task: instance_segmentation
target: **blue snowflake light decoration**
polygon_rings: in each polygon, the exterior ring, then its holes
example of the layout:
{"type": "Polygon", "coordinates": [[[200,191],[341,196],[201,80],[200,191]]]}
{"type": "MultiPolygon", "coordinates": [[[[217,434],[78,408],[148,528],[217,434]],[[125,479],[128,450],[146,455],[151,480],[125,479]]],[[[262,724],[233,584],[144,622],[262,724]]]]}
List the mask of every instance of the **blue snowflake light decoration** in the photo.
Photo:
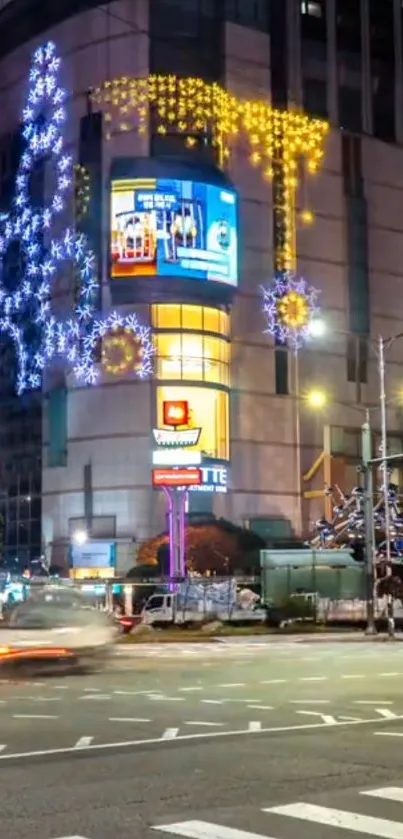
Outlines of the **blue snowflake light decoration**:
{"type": "Polygon", "coordinates": [[[318,298],[320,293],[308,284],[306,280],[288,271],[283,271],[276,274],[272,283],[268,288],[262,286],[263,298],[263,312],[267,321],[267,327],[265,331],[277,338],[281,343],[290,345],[296,351],[301,348],[309,336],[312,322],[319,314],[318,298]]]}
{"type": "MultiPolygon", "coordinates": [[[[35,52],[30,72],[28,97],[22,114],[22,130],[25,146],[17,172],[14,198],[11,212],[0,220],[0,330],[14,342],[18,366],[17,393],[41,386],[43,368],[58,356],[67,360],[79,382],[93,384],[99,375],[94,363],[94,346],[120,315],[109,315],[103,320],[94,318],[100,289],[95,256],[83,235],[68,227],[60,237],[53,229],[54,222],[65,208],[73,177],[73,161],[64,148],[63,127],[67,118],[65,106],[67,94],[58,82],[60,66],[55,45],[50,42],[35,52]],[[79,277],[78,298],[72,307],[71,318],[62,318],[52,309],[52,294],[56,282],[69,263],[79,277]],[[53,161],[54,188],[45,205],[39,208],[32,203],[31,179],[37,163],[53,161]],[[7,290],[7,253],[14,246],[19,249],[20,283],[15,292],[7,290]],[[32,342],[32,325],[36,336],[32,342]]],[[[136,372],[141,378],[151,373],[151,357],[153,350],[149,327],[142,326],[133,314],[130,323],[138,339],[144,345],[143,360],[136,372]]]]}

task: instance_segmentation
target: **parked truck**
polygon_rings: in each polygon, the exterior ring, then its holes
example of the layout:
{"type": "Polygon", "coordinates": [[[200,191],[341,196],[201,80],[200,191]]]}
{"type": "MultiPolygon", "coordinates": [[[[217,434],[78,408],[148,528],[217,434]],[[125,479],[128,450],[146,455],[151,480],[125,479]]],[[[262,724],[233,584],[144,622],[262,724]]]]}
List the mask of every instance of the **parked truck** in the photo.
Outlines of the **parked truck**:
{"type": "Polygon", "coordinates": [[[264,622],[266,618],[266,610],[260,606],[260,597],[249,588],[243,588],[238,586],[236,579],[230,578],[224,582],[217,583],[207,580],[201,582],[191,579],[179,585],[175,591],[165,591],[153,594],[146,602],[142,610],[142,623],[150,625],[166,625],[171,624],[182,625],[203,622],[208,619],[234,623],[264,622]]]}

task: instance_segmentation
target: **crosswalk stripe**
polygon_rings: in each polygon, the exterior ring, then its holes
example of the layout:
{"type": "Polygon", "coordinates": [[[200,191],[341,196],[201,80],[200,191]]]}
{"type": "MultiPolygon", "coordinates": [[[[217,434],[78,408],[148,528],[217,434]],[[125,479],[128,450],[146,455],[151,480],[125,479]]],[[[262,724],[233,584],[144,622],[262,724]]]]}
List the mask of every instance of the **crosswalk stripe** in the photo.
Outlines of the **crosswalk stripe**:
{"type": "Polygon", "coordinates": [[[343,829],[385,839],[403,839],[403,823],[362,815],[357,813],[298,802],[298,803],[270,808],[264,808],[263,812],[286,816],[315,823],[343,829]]]}
{"type": "Polygon", "coordinates": [[[361,791],[361,795],[373,797],[396,802],[403,802],[403,787],[388,787],[367,791],[361,791]]]}
{"type": "Polygon", "coordinates": [[[271,837],[265,836],[251,832],[241,830],[203,821],[193,820],[169,824],[153,826],[153,830],[161,831],[179,836],[187,837],[185,839],[271,839],[271,837]]]}

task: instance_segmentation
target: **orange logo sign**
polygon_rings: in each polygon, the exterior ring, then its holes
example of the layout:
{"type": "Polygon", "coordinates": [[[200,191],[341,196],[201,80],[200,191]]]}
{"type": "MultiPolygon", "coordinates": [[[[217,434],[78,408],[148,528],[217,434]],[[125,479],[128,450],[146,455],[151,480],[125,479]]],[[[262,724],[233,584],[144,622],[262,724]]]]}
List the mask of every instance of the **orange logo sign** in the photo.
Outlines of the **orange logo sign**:
{"type": "Polygon", "coordinates": [[[184,401],[163,401],[163,424],[169,426],[187,426],[189,419],[189,409],[188,402],[184,401]]]}

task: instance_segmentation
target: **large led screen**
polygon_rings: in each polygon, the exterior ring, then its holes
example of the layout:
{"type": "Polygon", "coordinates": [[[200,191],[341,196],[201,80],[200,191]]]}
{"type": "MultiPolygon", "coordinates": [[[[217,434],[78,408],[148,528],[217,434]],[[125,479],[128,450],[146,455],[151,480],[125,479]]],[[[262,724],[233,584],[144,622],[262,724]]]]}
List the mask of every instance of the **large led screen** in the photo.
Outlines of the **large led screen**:
{"type": "Polygon", "coordinates": [[[170,179],[132,180],[112,180],[111,190],[111,277],[176,277],[205,281],[213,281],[236,286],[238,281],[237,197],[233,190],[203,183],[170,179]]]}

